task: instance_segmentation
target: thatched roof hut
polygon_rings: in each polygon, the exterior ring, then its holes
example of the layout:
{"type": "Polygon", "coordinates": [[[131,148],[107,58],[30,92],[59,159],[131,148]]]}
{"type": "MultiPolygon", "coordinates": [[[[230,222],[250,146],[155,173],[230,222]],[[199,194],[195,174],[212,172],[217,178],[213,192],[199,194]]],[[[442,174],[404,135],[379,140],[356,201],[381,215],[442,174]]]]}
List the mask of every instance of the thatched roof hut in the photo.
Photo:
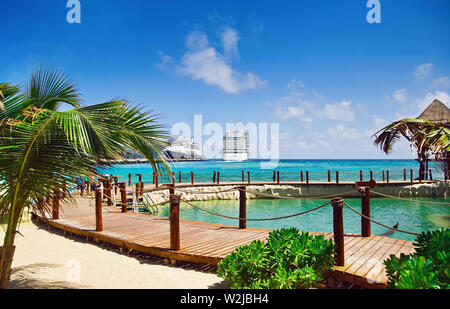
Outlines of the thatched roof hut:
{"type": "Polygon", "coordinates": [[[431,121],[436,123],[437,124],[442,124],[448,126],[450,126],[450,109],[444,104],[440,101],[436,99],[417,117],[417,118],[431,121]]]}

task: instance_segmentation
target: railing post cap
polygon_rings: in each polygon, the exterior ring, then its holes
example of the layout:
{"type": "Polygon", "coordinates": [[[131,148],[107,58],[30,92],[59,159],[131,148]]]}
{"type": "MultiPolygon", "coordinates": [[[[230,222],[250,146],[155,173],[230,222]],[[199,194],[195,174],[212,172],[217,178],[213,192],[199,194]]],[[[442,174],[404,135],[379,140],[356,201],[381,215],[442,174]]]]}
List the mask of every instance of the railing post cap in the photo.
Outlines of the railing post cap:
{"type": "Polygon", "coordinates": [[[333,206],[341,207],[343,206],[343,202],[344,202],[342,197],[333,197],[331,202],[333,206]]]}
{"type": "Polygon", "coordinates": [[[170,194],[170,200],[169,198],[170,203],[180,203],[181,197],[180,195],[174,194],[170,194]]]}

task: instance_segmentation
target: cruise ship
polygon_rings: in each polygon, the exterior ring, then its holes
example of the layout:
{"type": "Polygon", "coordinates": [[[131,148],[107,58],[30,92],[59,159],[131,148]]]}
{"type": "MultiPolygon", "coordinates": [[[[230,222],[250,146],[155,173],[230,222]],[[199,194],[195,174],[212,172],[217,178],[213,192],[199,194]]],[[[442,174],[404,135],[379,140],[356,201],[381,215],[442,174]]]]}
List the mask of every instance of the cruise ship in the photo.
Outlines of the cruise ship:
{"type": "Polygon", "coordinates": [[[165,148],[165,152],[168,157],[172,159],[202,159],[202,155],[198,144],[194,142],[193,138],[189,139],[181,137],[179,137],[172,141],[171,145],[165,148]]]}
{"type": "Polygon", "coordinates": [[[223,138],[223,160],[228,161],[247,161],[249,153],[248,150],[248,140],[246,132],[234,131],[232,132],[227,132],[223,138]]]}

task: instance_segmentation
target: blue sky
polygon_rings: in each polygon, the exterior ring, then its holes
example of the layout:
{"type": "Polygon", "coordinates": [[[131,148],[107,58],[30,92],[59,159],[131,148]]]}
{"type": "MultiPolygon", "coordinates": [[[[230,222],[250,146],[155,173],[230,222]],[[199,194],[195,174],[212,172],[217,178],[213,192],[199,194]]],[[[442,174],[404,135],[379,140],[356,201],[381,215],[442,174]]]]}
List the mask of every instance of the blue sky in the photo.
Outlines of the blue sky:
{"type": "Polygon", "coordinates": [[[423,1],[381,0],[381,24],[371,24],[366,21],[367,0],[263,1],[116,1],[81,0],[81,24],[69,24],[66,19],[66,0],[2,0],[3,15],[0,24],[6,41],[0,50],[0,80],[24,84],[36,65],[57,67],[70,75],[82,93],[85,104],[99,103],[116,97],[125,98],[156,112],[169,129],[177,122],[193,124],[193,114],[201,114],[204,122],[280,123],[280,158],[413,158],[407,143],[399,143],[388,157],[372,145],[371,134],[385,125],[400,118],[419,115],[422,109],[436,97],[450,106],[450,50],[449,46],[450,2],[445,0],[423,1]]]}

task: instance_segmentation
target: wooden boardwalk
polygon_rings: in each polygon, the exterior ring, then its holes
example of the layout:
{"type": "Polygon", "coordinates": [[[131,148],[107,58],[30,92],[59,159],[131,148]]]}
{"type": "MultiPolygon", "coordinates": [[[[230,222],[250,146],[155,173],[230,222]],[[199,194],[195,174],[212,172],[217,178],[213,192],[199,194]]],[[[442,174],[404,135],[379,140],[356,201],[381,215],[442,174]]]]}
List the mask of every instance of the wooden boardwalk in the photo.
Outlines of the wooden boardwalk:
{"type": "MultiPolygon", "coordinates": [[[[265,240],[270,230],[250,228],[242,229],[232,226],[194,221],[180,219],[181,247],[178,251],[170,250],[169,222],[168,218],[151,216],[129,212],[121,213],[120,209],[111,207],[103,207],[103,232],[95,232],[95,202],[93,198],[75,198],[75,202],[64,207],[60,212],[60,220],[46,219],[37,214],[38,219],[48,222],[53,227],[72,233],[84,236],[95,241],[103,241],[127,250],[134,250],[165,258],[174,261],[185,261],[208,264],[216,264],[228,254],[241,245],[247,244],[254,240],[265,240]]],[[[412,242],[379,236],[363,237],[353,234],[345,234],[344,242],[345,252],[345,266],[335,268],[334,272],[326,275],[340,281],[349,282],[365,288],[384,288],[387,281],[383,261],[391,254],[410,253],[414,251],[412,242]]],[[[332,239],[333,235],[329,233],[310,233],[314,234],[322,234],[327,238],[332,239]]]]}

